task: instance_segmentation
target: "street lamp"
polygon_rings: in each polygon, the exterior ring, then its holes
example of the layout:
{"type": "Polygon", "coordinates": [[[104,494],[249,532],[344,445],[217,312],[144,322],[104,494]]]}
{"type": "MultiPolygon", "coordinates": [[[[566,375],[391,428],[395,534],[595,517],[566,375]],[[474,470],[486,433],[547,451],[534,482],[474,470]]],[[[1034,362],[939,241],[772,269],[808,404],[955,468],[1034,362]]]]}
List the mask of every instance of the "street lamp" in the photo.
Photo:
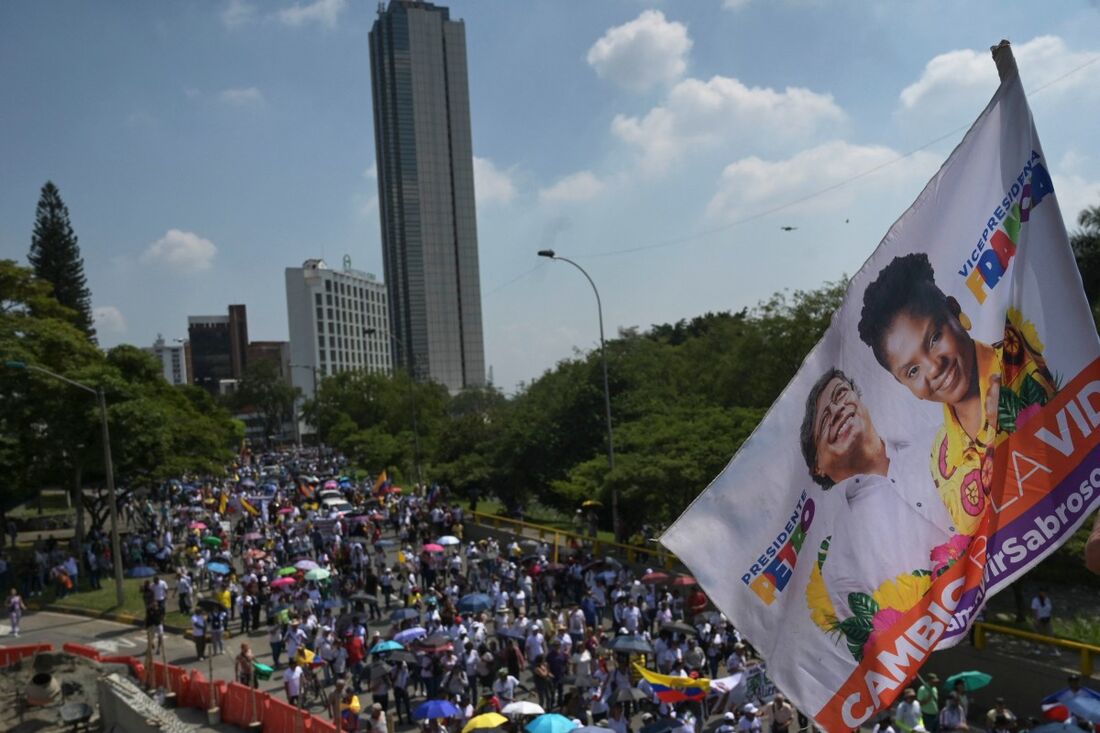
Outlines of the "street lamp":
{"type": "MultiPolygon", "coordinates": [[[[576,268],[585,276],[592,288],[596,298],[599,323],[601,360],[602,360],[605,409],[607,432],[607,444],[609,471],[614,471],[614,450],[607,360],[602,313],[602,304],[598,290],[593,280],[585,270],[573,260],[556,255],[555,251],[551,249],[538,250],[538,256],[565,262],[576,268]]],[[[613,533],[617,541],[619,536],[618,492],[613,483],[611,489],[611,504],[613,533]]]]}
{"type": "MultiPolygon", "coordinates": [[[[409,356],[406,370],[410,380],[410,397],[412,416],[412,425],[414,433],[414,463],[418,486],[423,484],[421,472],[420,457],[420,449],[415,395],[416,391],[414,372],[412,362],[414,358],[413,353],[399,337],[390,331],[389,337],[401,347],[409,356]]],[[[364,334],[369,336],[377,334],[377,328],[371,327],[364,329],[364,334]]]]}
{"type": "Polygon", "coordinates": [[[113,465],[108,426],[107,409],[103,387],[93,388],[38,366],[27,364],[23,361],[5,361],[5,366],[9,368],[38,372],[60,380],[96,396],[100,414],[106,476],[109,498],[112,549],[117,605],[121,608],[124,604],[124,596],[122,562],[118,525],[117,496],[113,473],[113,465]]]}

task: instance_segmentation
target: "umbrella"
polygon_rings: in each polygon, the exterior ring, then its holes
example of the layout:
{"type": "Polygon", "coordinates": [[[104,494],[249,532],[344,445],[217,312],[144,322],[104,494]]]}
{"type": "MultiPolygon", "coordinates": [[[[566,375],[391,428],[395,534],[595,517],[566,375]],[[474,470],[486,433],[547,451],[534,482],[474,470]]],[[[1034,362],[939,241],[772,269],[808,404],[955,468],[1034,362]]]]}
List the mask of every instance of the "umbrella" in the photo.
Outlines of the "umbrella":
{"type": "Polygon", "coordinates": [[[338,489],[339,486],[336,480],[329,479],[325,481],[323,485],[323,489],[338,489]]]}
{"type": "Polygon", "coordinates": [[[316,568],[308,571],[305,575],[306,580],[313,581],[318,581],[330,579],[331,573],[329,570],[322,568],[316,568]]]}
{"type": "Polygon", "coordinates": [[[283,567],[278,572],[279,577],[285,577],[294,575],[298,572],[297,568],[293,567],[283,567]]]}
{"type": "Polygon", "coordinates": [[[580,674],[573,676],[568,676],[564,679],[566,683],[581,688],[594,688],[600,686],[600,681],[588,674],[580,674]]]}
{"type": "Polygon", "coordinates": [[[574,721],[562,715],[555,713],[547,713],[537,717],[526,725],[524,729],[530,733],[567,733],[578,727],[574,721]]]}
{"type": "Polygon", "coordinates": [[[581,504],[582,508],[598,508],[603,506],[601,502],[597,500],[590,499],[585,501],[581,504]]]}
{"type": "Polygon", "coordinates": [[[1100,700],[1095,698],[1081,695],[1062,702],[1072,715],[1094,723],[1100,722],[1100,700]]]}
{"type": "Polygon", "coordinates": [[[421,627],[414,627],[399,632],[394,636],[394,640],[404,645],[409,643],[419,638],[426,636],[426,630],[421,627]]]}
{"type": "Polygon", "coordinates": [[[528,701],[515,701],[507,705],[502,709],[502,713],[507,716],[541,715],[545,713],[544,709],[536,703],[528,701]]]}
{"type": "Polygon", "coordinates": [[[349,596],[348,600],[366,603],[371,602],[377,602],[377,598],[368,594],[364,591],[358,591],[349,596]]]}
{"type": "Polygon", "coordinates": [[[407,620],[415,619],[419,618],[419,611],[412,608],[400,608],[393,611],[390,616],[390,621],[395,624],[407,620]]]}
{"type": "Polygon", "coordinates": [[[285,515],[291,514],[293,511],[293,507],[283,507],[278,510],[278,514],[285,515]]]}
{"type": "Polygon", "coordinates": [[[404,649],[403,645],[398,642],[391,640],[387,640],[377,644],[369,650],[371,654],[379,654],[404,649]]]}
{"type": "Polygon", "coordinates": [[[428,552],[433,553],[443,552],[444,549],[441,545],[432,543],[427,544],[423,545],[423,549],[428,552]]]}
{"type": "Polygon", "coordinates": [[[294,585],[296,581],[293,577],[283,577],[276,580],[271,583],[271,586],[277,588],[286,587],[294,585]]]}
{"type": "Polygon", "coordinates": [[[243,557],[250,559],[263,559],[267,557],[267,553],[265,551],[256,549],[246,550],[243,557]]]}
{"type": "Polygon", "coordinates": [[[667,630],[675,633],[679,633],[687,635],[693,635],[697,634],[697,630],[691,625],[681,622],[669,622],[661,625],[661,630],[667,630]]]}
{"type": "Polygon", "coordinates": [[[457,604],[457,610],[462,613],[479,613],[487,610],[492,607],[492,602],[488,595],[479,593],[473,593],[462,597],[457,604]]]}
{"type": "Polygon", "coordinates": [[[615,637],[609,644],[609,648],[614,651],[619,653],[636,654],[652,654],[654,650],[651,644],[644,638],[640,636],[627,634],[615,637]]]}
{"type": "Polygon", "coordinates": [[[231,571],[228,564],[216,562],[212,562],[207,565],[207,571],[220,575],[227,575],[231,571]]]}
{"type": "Polygon", "coordinates": [[[646,726],[642,727],[639,733],[668,733],[682,726],[683,722],[674,718],[662,718],[653,722],[646,726]]]}
{"type": "Polygon", "coordinates": [[[197,602],[198,607],[208,611],[222,611],[226,609],[218,600],[210,598],[203,598],[197,602]]]}
{"type": "Polygon", "coordinates": [[[683,575],[677,577],[671,581],[671,585],[685,587],[697,585],[697,582],[695,578],[689,575],[683,575]]]}
{"type": "Polygon", "coordinates": [[[444,699],[433,699],[425,702],[418,706],[413,712],[412,716],[414,720],[426,720],[455,717],[462,712],[454,703],[444,699]]]}
{"type": "Polygon", "coordinates": [[[641,701],[647,699],[647,695],[637,688],[629,687],[620,687],[611,698],[612,703],[624,703],[641,701]]]}
{"type": "Polygon", "coordinates": [[[207,528],[206,524],[200,521],[194,521],[189,524],[189,529],[195,529],[202,530],[207,528]]]}
{"type": "Polygon", "coordinates": [[[306,559],[308,560],[301,560],[295,563],[294,567],[298,569],[307,571],[316,569],[320,567],[316,562],[306,559]]]}
{"type": "Polygon", "coordinates": [[[256,487],[256,482],[251,479],[245,479],[239,482],[239,486],[249,488],[256,487]]]}
{"type": "Polygon", "coordinates": [[[369,677],[372,681],[388,675],[392,671],[392,667],[384,662],[375,662],[369,666],[369,677]]]}
{"type": "Polygon", "coordinates": [[[622,567],[621,562],[609,556],[602,559],[595,560],[583,566],[582,570],[586,571],[606,568],[610,568],[616,570],[622,567]]]}
{"type": "Polygon", "coordinates": [[[957,673],[947,678],[945,685],[946,689],[954,689],[956,682],[963,681],[967,692],[975,691],[984,688],[992,681],[992,676],[980,671],[972,670],[957,673]]]}
{"type": "Polygon", "coordinates": [[[405,662],[408,664],[412,664],[416,662],[416,655],[407,650],[402,649],[386,653],[386,660],[394,662],[405,662]]]}
{"type": "Polygon", "coordinates": [[[205,545],[212,547],[221,547],[223,541],[219,538],[211,535],[206,537],[202,540],[205,545]]]}
{"type": "Polygon", "coordinates": [[[461,542],[458,538],[450,535],[445,536],[441,537],[437,540],[437,544],[443,546],[451,546],[460,544],[461,542]]]}
{"type": "Polygon", "coordinates": [[[249,532],[244,535],[243,538],[246,541],[257,541],[263,539],[263,534],[256,532],[249,532]]]}
{"type": "Polygon", "coordinates": [[[416,643],[418,649],[431,653],[436,653],[453,649],[453,640],[448,636],[440,634],[436,634],[419,640],[416,643]]]}
{"type": "Polygon", "coordinates": [[[154,576],[158,573],[154,568],[147,566],[135,566],[130,569],[127,574],[133,578],[145,578],[154,576]]]}
{"type": "Polygon", "coordinates": [[[508,723],[508,718],[498,713],[491,712],[472,717],[462,729],[461,733],[469,733],[474,730],[483,730],[498,727],[508,723]]]}
{"type": "Polygon", "coordinates": [[[670,576],[663,572],[658,571],[647,573],[640,578],[640,581],[644,584],[663,584],[668,582],[670,576]]]}

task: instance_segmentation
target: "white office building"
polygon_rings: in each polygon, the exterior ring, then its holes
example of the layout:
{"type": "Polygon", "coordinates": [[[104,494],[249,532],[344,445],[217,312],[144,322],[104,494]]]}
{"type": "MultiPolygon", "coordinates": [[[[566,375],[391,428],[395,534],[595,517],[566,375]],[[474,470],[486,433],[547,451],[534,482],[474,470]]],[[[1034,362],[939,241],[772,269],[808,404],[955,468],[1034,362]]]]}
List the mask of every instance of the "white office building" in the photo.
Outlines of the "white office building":
{"type": "Polygon", "coordinates": [[[183,385],[189,383],[189,379],[185,349],[185,342],[178,340],[173,344],[166,343],[162,335],[158,334],[153,346],[143,349],[148,353],[152,354],[160,363],[164,377],[171,385],[183,385]]]}
{"type": "Polygon", "coordinates": [[[331,269],[322,259],[307,260],[299,268],[286,268],[285,273],[289,331],[291,381],[306,398],[312,398],[317,384],[326,376],[353,370],[391,374],[392,365],[389,318],[385,285],[372,274],[352,269],[349,257],[345,257],[342,270],[331,269]]]}

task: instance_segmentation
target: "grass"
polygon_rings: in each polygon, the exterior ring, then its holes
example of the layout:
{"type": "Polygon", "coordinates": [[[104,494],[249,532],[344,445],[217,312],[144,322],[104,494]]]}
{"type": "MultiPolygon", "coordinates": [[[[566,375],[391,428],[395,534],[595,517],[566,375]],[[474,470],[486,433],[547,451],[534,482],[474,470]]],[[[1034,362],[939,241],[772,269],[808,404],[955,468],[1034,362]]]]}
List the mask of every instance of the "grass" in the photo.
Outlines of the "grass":
{"type": "MultiPolygon", "coordinates": [[[[144,618],[144,602],[140,591],[145,579],[129,578],[123,580],[124,602],[121,607],[117,606],[114,580],[107,578],[102,581],[101,589],[75,592],[61,599],[56,598],[55,592],[52,588],[41,596],[27,599],[28,605],[38,609],[51,604],[57,607],[99,614],[121,613],[144,618]]],[[[165,620],[165,624],[186,627],[190,622],[189,617],[171,609],[171,604],[174,599],[170,598],[165,620]]]]}

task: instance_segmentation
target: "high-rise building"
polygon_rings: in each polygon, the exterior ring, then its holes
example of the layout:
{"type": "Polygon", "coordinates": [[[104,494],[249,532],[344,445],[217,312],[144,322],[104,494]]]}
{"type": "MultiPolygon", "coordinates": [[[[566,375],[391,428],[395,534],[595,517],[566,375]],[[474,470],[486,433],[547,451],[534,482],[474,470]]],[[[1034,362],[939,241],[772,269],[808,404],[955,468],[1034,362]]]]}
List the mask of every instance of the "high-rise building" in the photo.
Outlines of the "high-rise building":
{"type": "Polygon", "coordinates": [[[157,337],[152,347],[146,347],[144,350],[154,356],[161,365],[162,371],[165,378],[170,384],[177,385],[188,384],[188,366],[184,341],[178,340],[170,344],[165,341],[162,335],[158,333],[157,337]]]}
{"type": "Polygon", "coordinates": [[[253,366],[259,362],[266,360],[275,365],[278,375],[288,383],[292,383],[290,372],[290,347],[288,341],[253,341],[248,344],[247,353],[247,364],[253,366]]]}
{"type": "Polygon", "coordinates": [[[190,357],[189,364],[192,383],[202,387],[213,394],[218,394],[225,390],[223,383],[240,379],[247,364],[248,341],[246,307],[242,305],[230,305],[226,316],[188,316],[188,327],[190,357]]]}
{"type": "Polygon", "coordinates": [[[300,268],[286,268],[285,276],[290,345],[290,363],[291,383],[300,389],[306,398],[314,396],[317,383],[325,376],[349,370],[390,373],[392,367],[386,287],[372,274],[352,269],[350,259],[345,257],[343,270],[333,270],[321,259],[306,260],[300,268]]]}
{"type": "Polygon", "coordinates": [[[453,391],[486,383],[475,207],[471,132],[464,22],[451,20],[447,8],[412,0],[391,0],[387,9],[380,10],[369,36],[370,46],[377,173],[384,269],[395,341],[395,362],[423,379],[438,381],[453,391]]]}

